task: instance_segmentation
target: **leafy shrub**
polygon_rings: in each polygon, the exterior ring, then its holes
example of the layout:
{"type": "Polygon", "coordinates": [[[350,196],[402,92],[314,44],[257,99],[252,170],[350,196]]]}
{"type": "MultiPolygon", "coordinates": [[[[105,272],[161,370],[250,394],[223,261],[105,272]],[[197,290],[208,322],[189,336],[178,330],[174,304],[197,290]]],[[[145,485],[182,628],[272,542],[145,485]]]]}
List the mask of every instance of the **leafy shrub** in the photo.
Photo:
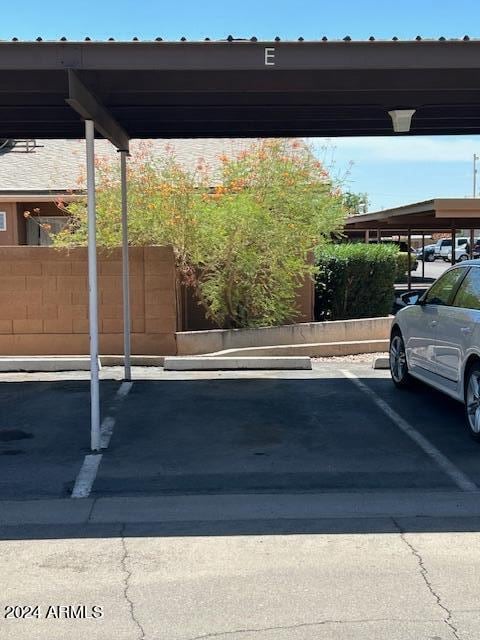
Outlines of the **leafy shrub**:
{"type": "Polygon", "coordinates": [[[346,243],[325,247],[317,252],[317,260],[318,272],[316,278],[315,312],[316,320],[336,320],[356,318],[378,317],[388,315],[392,309],[394,283],[398,267],[398,248],[393,245],[346,243]]]}
{"type": "MultiPolygon", "coordinates": [[[[400,282],[405,280],[405,275],[407,274],[408,270],[409,255],[405,252],[399,252],[397,255],[397,268],[395,280],[396,282],[400,282]]],[[[414,259],[412,255],[412,261],[414,259]]]]}
{"type": "MultiPolygon", "coordinates": [[[[129,239],[131,245],[173,245],[178,269],[184,284],[192,288],[207,317],[220,327],[231,328],[276,325],[291,321],[296,315],[296,296],[299,285],[316,271],[308,258],[312,251],[329,242],[332,234],[342,229],[345,213],[341,191],[305,144],[297,140],[264,140],[232,157],[220,156],[220,167],[213,176],[205,160],[199,159],[195,169],[188,171],[171,152],[159,159],[146,150],[129,161],[128,175],[129,239]]],[[[120,188],[118,166],[100,160],[97,164],[97,237],[99,246],[112,247],[121,245],[120,188]]],[[[69,225],[53,239],[58,247],[84,245],[87,239],[86,202],[82,199],[68,205],[69,225]]]]}

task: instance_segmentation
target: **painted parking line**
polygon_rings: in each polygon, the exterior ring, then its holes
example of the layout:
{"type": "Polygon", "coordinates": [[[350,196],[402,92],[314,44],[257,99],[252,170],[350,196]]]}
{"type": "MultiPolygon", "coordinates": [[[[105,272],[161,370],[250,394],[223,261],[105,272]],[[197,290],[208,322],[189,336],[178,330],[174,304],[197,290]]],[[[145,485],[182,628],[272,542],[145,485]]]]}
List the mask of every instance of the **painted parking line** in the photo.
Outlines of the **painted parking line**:
{"type": "MultiPolygon", "coordinates": [[[[71,498],[85,498],[89,496],[95,480],[102,457],[102,454],[87,454],[77,477],[72,491],[71,498]]],[[[102,420],[100,431],[100,446],[102,450],[107,449],[109,445],[113,432],[115,421],[114,415],[108,415],[102,420]]],[[[120,404],[128,394],[133,386],[133,382],[124,381],[116,392],[114,402],[110,408],[110,413],[115,413],[118,409],[120,404]]]]}
{"type": "Polygon", "coordinates": [[[110,408],[110,413],[106,416],[102,422],[100,430],[101,430],[101,440],[100,445],[102,450],[108,448],[112,436],[115,423],[115,414],[124,398],[128,395],[133,385],[133,381],[123,381],[115,395],[114,401],[110,408]]]}
{"type": "Polygon", "coordinates": [[[113,433],[113,429],[115,424],[115,418],[112,416],[108,416],[101,422],[100,435],[100,447],[102,450],[108,448],[113,433]]]}
{"type": "Polygon", "coordinates": [[[116,395],[118,398],[122,398],[126,396],[129,392],[133,386],[133,382],[131,381],[124,381],[122,383],[117,391],[116,395]]]}
{"type": "Polygon", "coordinates": [[[477,485],[441,452],[426,438],[394,410],[376,393],[364,383],[353,373],[347,370],[341,370],[342,374],[349,379],[367,396],[372,400],[375,404],[398,428],[421,448],[450,478],[455,484],[459,488],[463,491],[478,491],[477,485]]]}
{"type": "Polygon", "coordinates": [[[72,491],[71,498],[84,498],[88,497],[90,493],[97,474],[98,469],[102,458],[102,454],[87,454],[85,458],[79,473],[76,479],[74,487],[72,491]]]}

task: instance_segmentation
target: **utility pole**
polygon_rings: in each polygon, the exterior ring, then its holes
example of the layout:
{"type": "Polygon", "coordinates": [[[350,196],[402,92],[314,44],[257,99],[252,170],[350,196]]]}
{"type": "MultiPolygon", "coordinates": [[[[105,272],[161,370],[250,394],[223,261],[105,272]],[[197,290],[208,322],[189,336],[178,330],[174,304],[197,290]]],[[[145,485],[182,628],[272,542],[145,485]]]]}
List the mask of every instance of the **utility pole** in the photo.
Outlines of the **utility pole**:
{"type": "Polygon", "coordinates": [[[473,156],[473,198],[476,198],[477,194],[476,180],[477,176],[477,162],[480,158],[477,154],[474,153],[473,156]]]}

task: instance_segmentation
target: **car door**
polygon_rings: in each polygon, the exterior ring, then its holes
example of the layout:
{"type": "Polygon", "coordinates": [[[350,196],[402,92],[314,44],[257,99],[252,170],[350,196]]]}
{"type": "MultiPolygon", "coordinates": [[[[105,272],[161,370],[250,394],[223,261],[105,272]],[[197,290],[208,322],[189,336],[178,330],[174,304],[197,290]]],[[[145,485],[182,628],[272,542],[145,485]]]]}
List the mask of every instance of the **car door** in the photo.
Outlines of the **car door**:
{"type": "Polygon", "coordinates": [[[445,272],[424,295],[414,309],[409,310],[406,335],[407,360],[412,369],[418,368],[429,371],[434,374],[438,374],[438,365],[435,350],[439,320],[443,311],[451,302],[461,281],[465,275],[466,268],[458,266],[445,272]]]}
{"type": "Polygon", "coordinates": [[[452,250],[452,243],[451,239],[445,239],[441,240],[440,252],[440,256],[445,259],[446,259],[448,255],[452,250]]]}
{"type": "Polygon", "coordinates": [[[460,378],[462,355],[462,335],[467,335],[468,330],[461,329],[462,317],[467,311],[454,306],[454,300],[469,274],[470,268],[458,266],[446,272],[442,278],[437,281],[441,286],[441,282],[446,276],[445,285],[441,294],[441,304],[436,305],[436,326],[435,342],[433,350],[433,362],[432,370],[442,378],[457,383],[460,378]]]}
{"type": "Polygon", "coordinates": [[[480,346],[478,333],[480,326],[480,267],[472,266],[460,284],[453,300],[452,305],[443,309],[438,325],[437,334],[437,343],[435,347],[435,356],[437,361],[439,373],[448,379],[460,385],[464,364],[472,352],[478,353],[480,346]]]}

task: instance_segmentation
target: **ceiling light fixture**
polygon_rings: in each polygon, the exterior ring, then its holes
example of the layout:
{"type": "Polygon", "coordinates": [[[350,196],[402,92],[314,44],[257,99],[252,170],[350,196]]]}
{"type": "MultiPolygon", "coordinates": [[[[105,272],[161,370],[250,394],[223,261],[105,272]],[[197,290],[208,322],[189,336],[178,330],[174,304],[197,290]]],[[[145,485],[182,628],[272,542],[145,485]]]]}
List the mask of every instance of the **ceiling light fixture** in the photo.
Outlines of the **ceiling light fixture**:
{"type": "Polygon", "coordinates": [[[397,110],[393,110],[388,112],[392,120],[393,128],[395,133],[407,133],[410,131],[412,118],[416,111],[415,109],[399,109],[397,110]]]}

